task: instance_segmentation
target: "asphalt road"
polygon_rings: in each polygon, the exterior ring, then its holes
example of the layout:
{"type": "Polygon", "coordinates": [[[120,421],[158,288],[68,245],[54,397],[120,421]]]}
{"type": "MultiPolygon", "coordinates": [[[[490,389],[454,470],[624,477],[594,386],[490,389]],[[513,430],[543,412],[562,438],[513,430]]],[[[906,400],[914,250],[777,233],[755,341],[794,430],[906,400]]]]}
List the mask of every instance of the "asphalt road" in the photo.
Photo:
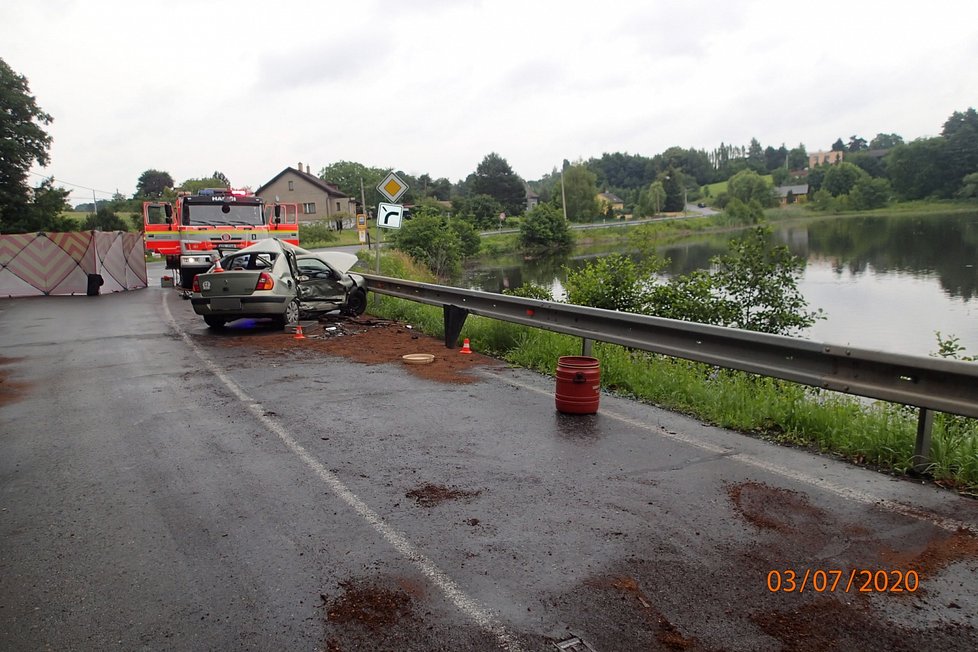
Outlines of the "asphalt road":
{"type": "Polygon", "coordinates": [[[0,650],[548,650],[576,636],[595,650],[682,649],[721,650],[978,650],[978,502],[804,452],[775,446],[635,402],[603,394],[598,416],[566,416],[554,412],[553,379],[499,365],[485,367],[475,384],[448,385],[411,376],[397,363],[370,366],[331,356],[261,355],[235,345],[236,338],[210,333],[176,292],[159,288],[102,296],[0,300],[0,650]]]}

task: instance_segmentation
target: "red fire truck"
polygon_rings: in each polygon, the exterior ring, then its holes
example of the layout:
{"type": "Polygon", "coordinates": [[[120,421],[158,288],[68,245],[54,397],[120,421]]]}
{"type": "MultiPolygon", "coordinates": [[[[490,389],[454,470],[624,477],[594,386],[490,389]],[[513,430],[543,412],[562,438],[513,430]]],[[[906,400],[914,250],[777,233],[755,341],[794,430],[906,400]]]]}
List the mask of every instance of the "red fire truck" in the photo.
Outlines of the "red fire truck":
{"type": "Polygon", "coordinates": [[[194,276],[207,270],[217,258],[226,252],[249,246],[262,239],[273,237],[298,245],[298,204],[273,204],[267,207],[261,198],[246,191],[227,189],[204,189],[195,194],[179,193],[174,203],[159,201],[144,202],[143,207],[145,247],[165,257],[166,268],[179,271],[179,285],[187,290],[191,288],[194,276]]]}

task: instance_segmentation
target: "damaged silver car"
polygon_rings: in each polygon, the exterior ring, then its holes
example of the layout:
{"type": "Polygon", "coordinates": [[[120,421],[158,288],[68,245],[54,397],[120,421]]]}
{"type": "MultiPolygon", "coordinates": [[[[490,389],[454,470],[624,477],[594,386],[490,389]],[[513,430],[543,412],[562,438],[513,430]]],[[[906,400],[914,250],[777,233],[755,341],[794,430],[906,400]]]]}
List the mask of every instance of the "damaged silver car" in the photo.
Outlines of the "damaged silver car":
{"type": "Polygon", "coordinates": [[[192,288],[191,305],[211,328],[221,328],[231,321],[243,318],[269,318],[281,327],[297,323],[300,318],[335,311],[352,315],[362,314],[366,307],[367,295],[366,281],[362,276],[348,272],[357,261],[356,255],[342,252],[311,252],[283,241],[270,238],[220,258],[208,271],[195,277],[192,288]]]}

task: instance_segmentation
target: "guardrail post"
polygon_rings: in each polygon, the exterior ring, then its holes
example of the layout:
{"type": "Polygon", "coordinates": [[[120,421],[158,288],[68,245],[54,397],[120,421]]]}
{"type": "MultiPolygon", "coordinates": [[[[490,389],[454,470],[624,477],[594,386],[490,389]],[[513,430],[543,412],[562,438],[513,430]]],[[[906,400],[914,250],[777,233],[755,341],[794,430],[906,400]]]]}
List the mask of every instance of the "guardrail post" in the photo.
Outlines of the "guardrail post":
{"type": "Polygon", "coordinates": [[[582,338],[582,356],[587,357],[591,357],[592,355],[593,340],[589,338],[582,338]]]}
{"type": "Polygon", "coordinates": [[[919,410],[917,433],[913,458],[912,459],[912,467],[915,472],[921,473],[926,472],[930,464],[931,437],[934,418],[934,414],[932,410],[921,407],[919,410]]]}
{"type": "Polygon", "coordinates": [[[469,310],[452,305],[443,305],[444,321],[445,343],[446,348],[453,348],[457,346],[458,337],[460,334],[465,321],[469,313],[469,310]]]}

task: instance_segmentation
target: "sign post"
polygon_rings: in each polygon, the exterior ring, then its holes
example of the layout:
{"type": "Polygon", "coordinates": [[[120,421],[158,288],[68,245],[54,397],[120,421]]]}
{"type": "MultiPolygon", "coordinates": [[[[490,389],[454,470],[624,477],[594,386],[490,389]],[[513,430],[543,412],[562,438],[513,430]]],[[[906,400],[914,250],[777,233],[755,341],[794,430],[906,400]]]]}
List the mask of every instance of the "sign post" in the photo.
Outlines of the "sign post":
{"type": "Polygon", "coordinates": [[[377,240],[376,273],[380,275],[380,249],[382,241],[381,228],[400,228],[403,206],[395,203],[409,187],[391,170],[377,187],[378,191],[391,202],[390,204],[380,203],[376,217],[377,223],[377,240]]]}
{"type": "Polygon", "coordinates": [[[362,245],[367,242],[367,231],[366,214],[357,214],[356,218],[357,220],[357,228],[359,241],[362,245]]]}

